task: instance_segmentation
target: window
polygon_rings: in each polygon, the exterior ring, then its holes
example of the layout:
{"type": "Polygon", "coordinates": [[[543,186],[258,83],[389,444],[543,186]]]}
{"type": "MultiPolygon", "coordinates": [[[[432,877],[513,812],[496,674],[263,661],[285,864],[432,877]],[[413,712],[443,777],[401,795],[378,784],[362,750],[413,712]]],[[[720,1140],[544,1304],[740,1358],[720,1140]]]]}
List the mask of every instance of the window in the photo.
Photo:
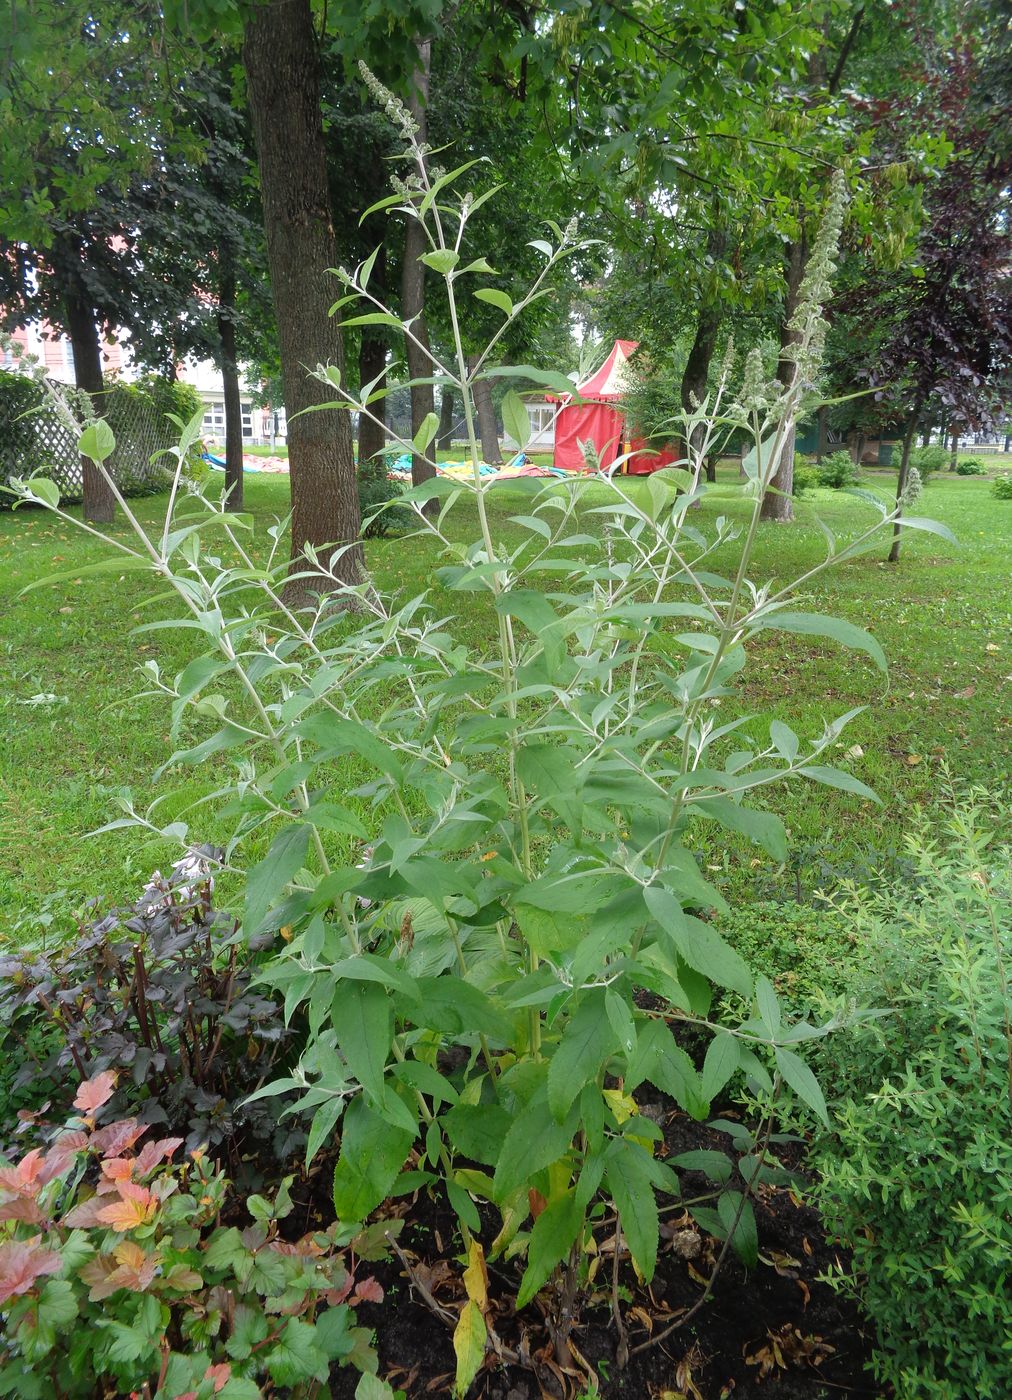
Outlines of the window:
{"type": "Polygon", "coordinates": [[[62,341],[65,369],[72,374],[75,372],[75,358],[72,344],[68,338],[64,338],[62,341]]]}
{"type": "Polygon", "coordinates": [[[223,401],[211,401],[206,406],[202,427],[203,432],[208,436],[220,437],[224,436],[225,426],[224,405],[223,401]]]}
{"type": "Polygon", "coordinates": [[[250,403],[246,402],[241,404],[242,425],[242,435],[244,439],[252,438],[253,434],[252,409],[250,403]]]}

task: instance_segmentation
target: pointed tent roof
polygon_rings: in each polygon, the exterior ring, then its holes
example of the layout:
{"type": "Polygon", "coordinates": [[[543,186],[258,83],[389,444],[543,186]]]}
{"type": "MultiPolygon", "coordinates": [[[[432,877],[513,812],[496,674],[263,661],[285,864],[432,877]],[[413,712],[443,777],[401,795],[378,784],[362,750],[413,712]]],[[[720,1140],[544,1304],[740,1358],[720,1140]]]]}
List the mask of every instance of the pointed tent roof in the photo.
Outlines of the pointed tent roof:
{"type": "Polygon", "coordinates": [[[623,340],[616,340],[611,351],[604,363],[588,380],[577,386],[576,392],[582,399],[603,400],[607,401],[619,399],[629,388],[624,371],[628,360],[638,347],[638,342],[623,340]]]}

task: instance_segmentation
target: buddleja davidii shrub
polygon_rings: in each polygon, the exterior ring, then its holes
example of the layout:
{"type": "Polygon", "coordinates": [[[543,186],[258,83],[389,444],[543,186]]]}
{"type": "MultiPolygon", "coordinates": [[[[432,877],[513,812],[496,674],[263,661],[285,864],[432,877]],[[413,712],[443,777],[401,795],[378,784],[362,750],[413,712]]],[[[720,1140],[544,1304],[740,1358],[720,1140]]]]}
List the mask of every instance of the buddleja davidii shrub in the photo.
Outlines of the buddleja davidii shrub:
{"type": "MultiPolygon", "coordinates": [[[[290,1093],[292,1110],[312,1115],[309,1158],[340,1128],[333,1201],[341,1219],[364,1219],[389,1195],[428,1185],[444,1190],[459,1220],[474,1279],[491,1256],[521,1257],[520,1306],[544,1288],[556,1356],[566,1365],[574,1301],[588,1277],[595,1224],[608,1202],[641,1278],[651,1279],[658,1249],[658,1196],[678,1196],[680,1161],[665,1159],[660,1133],[635,1098],[647,1083],[699,1120],[738,1075],[775,1101],[786,1085],[819,1115],[823,1096],[797,1048],[830,1028],[788,1024],[769,981],[753,978],[705,915],[727,908],[690,853],[697,821],[746,835],[779,861],[787,850],[782,824],[758,804],[767,785],[796,776],[873,798],[859,779],[822,761],[854,711],[806,742],[777,720],[762,741],[750,741],[734,701],[751,640],[770,629],[833,639],[885,664],[878,643],[861,627],[794,609],[795,595],[821,570],[872,545],[875,525],[839,550],[830,532],[828,558],[792,585],[757,584],[749,574],[764,494],[817,362],[843,192],[837,187],[795,318],[795,372],[788,387],[765,382],[759,355],[750,356],[735,394],[729,358],[715,394],[680,425],[691,452],[682,465],[634,486],[615,475],[552,485],[511,520],[522,541],[508,548],[492,530],[484,481],[427,480],[401,497],[446,553],[429,595],[386,600],[368,580],[347,588],[313,558],[320,607],[297,613],[285,606],[275,527],[266,561],[254,560],[235,520],[219,511],[180,524],[170,511],[159,541],[137,528],[136,564],[174,585],[206,647],[171,683],[149,668],[180,724],[188,712],[214,717],[215,733],[169,760],[184,764],[242,746],[240,766],[226,793],[237,824],[223,860],[241,868],[244,839],[271,833],[268,854],[246,872],[244,936],[280,929],[284,943],[264,977],[309,1030],[298,1066],[259,1093],[290,1093]],[[705,496],[704,462],[728,431],[748,432],[756,446],[744,495],[746,525],[687,514],[705,496]],[[483,605],[487,631],[478,644],[454,616],[454,597],[464,592],[483,605]],[[734,991],[751,1010],[743,1024],[721,1021],[711,1010],[714,985],[734,991]],[[447,522],[460,503],[477,515],[478,538],[463,545],[447,522]],[[501,1216],[495,1240],[479,1241],[483,1199],[501,1216]],[[210,527],[224,532],[230,559],[210,553],[203,539],[210,527]],[[685,1050],[683,1026],[708,1044],[701,1066],[685,1050]],[[739,542],[728,576],[714,571],[713,554],[739,542]]],[[[475,462],[473,390],[478,378],[507,377],[570,392],[564,377],[489,359],[468,360],[460,328],[468,292],[502,310],[505,328],[544,292],[551,271],[581,248],[569,229],[532,244],[544,267],[520,301],[487,284],[489,262],[461,253],[476,197],[461,187],[466,170],[434,172],[402,105],[378,90],[405,135],[410,173],[384,205],[425,223],[429,247],[422,260],[444,283],[455,347],[431,377],[459,391],[475,462]]],[[[758,1245],[749,1191],[763,1175],[770,1122],[741,1155],[740,1178],[725,1161],[701,1220],[754,1262],[758,1245]]],[[[488,1311],[476,1287],[458,1323],[459,1389],[467,1388],[488,1343],[488,1311]]],[[[342,276],[349,325],[390,324],[396,319],[368,288],[372,259],[342,276]]],[[[370,414],[382,388],[348,393],[335,366],[317,371],[336,391],[332,408],[370,414]]],[[[513,438],[528,441],[527,409],[512,389],[501,406],[513,438]]],[[[434,414],[404,448],[426,454],[437,427],[434,414]]],[[[109,444],[86,431],[82,447],[99,461],[109,444]]],[[[157,830],[155,816],[130,810],[127,819],[157,830]]]]}
{"type": "Polygon", "coordinates": [[[829,1076],[835,1108],[832,1131],[817,1140],[815,1158],[821,1178],[819,1202],[830,1225],[853,1251],[855,1280],[878,1333],[876,1374],[906,1400],[972,1395],[997,1400],[1012,1388],[1008,1263],[1012,1250],[1012,1176],[1008,1169],[1008,1144],[1012,1126],[1012,1032],[1009,988],[1012,924],[1009,850],[994,839],[1008,805],[992,793],[973,791],[945,795],[945,816],[916,820],[906,842],[917,883],[870,893],[854,888],[836,901],[869,952],[858,996],[896,1009],[841,1045],[829,1076]]]}
{"type": "Polygon", "coordinates": [[[286,1179],[273,1202],[254,1195],[245,1202],[254,1222],[243,1229],[219,1223],[228,1198],[228,1181],[201,1150],[174,1164],[181,1138],[155,1139],[137,1147],[147,1129],[130,1118],[96,1125],[114,1090],[114,1075],[104,1072],[81,1085],[74,1102],[78,1112],[45,1148],[33,1148],[13,1164],[0,1167],[0,1310],[5,1318],[0,1350],[0,1393],[23,1400],[52,1395],[89,1397],[115,1386],[118,1393],[147,1394],[162,1400],[249,1400],[281,1390],[293,1396],[314,1393],[337,1361],[375,1371],[369,1333],[354,1325],[353,1304],[363,1299],[383,1300],[375,1279],[356,1280],[342,1243],[335,1228],[288,1242],[277,1226],[293,1209],[286,1179]]]}

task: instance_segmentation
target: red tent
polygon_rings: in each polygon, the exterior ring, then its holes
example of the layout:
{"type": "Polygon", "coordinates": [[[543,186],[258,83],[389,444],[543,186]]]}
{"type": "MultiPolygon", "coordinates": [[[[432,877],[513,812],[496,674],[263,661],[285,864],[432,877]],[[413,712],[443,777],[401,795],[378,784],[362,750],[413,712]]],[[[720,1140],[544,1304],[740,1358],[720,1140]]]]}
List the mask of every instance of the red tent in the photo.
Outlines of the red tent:
{"type": "Polygon", "coordinates": [[[601,469],[606,471],[617,458],[630,450],[636,453],[620,467],[623,472],[646,474],[677,461],[678,453],[666,447],[660,449],[648,447],[643,441],[627,438],[625,423],[619,404],[626,387],[623,374],[627,360],[637,348],[637,342],[617,340],[601,368],[575,390],[582,402],[565,401],[556,418],[554,464],[556,468],[579,471],[586,467],[579,443],[591,441],[596,449],[601,469]]]}

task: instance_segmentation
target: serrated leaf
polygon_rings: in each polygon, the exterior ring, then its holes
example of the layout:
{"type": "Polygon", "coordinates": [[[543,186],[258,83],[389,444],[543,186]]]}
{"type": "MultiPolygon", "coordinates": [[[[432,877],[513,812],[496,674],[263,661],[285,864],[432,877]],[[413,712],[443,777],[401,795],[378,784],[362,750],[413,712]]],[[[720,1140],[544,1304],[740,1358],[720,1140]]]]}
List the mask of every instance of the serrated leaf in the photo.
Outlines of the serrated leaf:
{"type": "Polygon", "coordinates": [[[363,1220],[387,1197],[416,1136],[400,1126],[390,1124],[360,1098],[355,1098],[346,1111],[343,1124],[340,1156],[335,1169],[333,1189],[334,1206],[340,1221],[349,1223],[363,1220]]]}
{"type": "Polygon", "coordinates": [[[527,1266],[521,1282],[516,1305],[518,1310],[530,1302],[568,1253],[581,1229],[584,1213],[574,1190],[568,1190],[548,1204],[535,1221],[528,1245],[527,1266]]]}
{"type": "Polygon", "coordinates": [[[586,995],[566,1027],[561,1041],[549,1062],[547,1083],[549,1105],[556,1122],[562,1123],[583,1087],[596,1078],[604,1061],[617,1047],[617,1038],[605,1008],[603,996],[598,992],[586,995]]]}
{"type": "Polygon", "coordinates": [[[651,1162],[645,1148],[626,1138],[618,1140],[607,1167],[607,1183],[617,1208],[623,1232],[635,1266],[644,1280],[650,1282],[656,1266],[659,1231],[658,1211],[651,1174],[651,1162]]]}
{"type": "Polygon", "coordinates": [[[285,888],[305,862],[310,838],[310,828],[302,823],[283,826],[274,839],[266,856],[247,873],[246,894],[243,925],[246,937],[254,935],[263,923],[271,906],[283,892],[285,888]]]}
{"type": "Polygon", "coordinates": [[[348,980],[338,984],[334,994],[331,1010],[331,1020],[339,1047],[352,1073],[373,1100],[379,1103],[383,1097],[384,1073],[392,1042],[392,1023],[390,1002],[382,985],[374,981],[348,980]]]}

